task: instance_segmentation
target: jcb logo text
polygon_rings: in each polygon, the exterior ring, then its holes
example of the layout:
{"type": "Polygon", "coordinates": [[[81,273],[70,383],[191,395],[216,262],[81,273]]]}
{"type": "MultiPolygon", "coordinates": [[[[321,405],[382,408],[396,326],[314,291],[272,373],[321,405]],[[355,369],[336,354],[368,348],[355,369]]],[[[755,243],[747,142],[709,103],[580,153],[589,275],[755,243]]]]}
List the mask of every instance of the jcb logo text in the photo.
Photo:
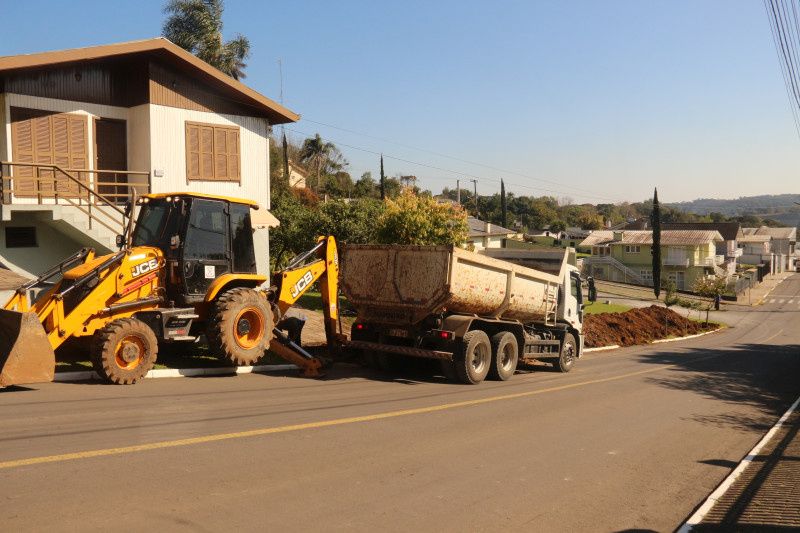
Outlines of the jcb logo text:
{"type": "Polygon", "coordinates": [[[152,271],[156,270],[158,267],[158,263],[157,259],[152,259],[148,261],[137,265],[132,268],[132,277],[137,277],[152,271]]]}

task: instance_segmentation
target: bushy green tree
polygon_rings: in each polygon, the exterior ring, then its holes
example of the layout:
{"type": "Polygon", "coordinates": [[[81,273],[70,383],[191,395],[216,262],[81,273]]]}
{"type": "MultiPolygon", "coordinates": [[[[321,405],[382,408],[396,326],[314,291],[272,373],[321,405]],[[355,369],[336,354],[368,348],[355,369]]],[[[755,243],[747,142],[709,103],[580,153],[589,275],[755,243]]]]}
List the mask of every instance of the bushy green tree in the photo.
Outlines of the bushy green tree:
{"type": "Polygon", "coordinates": [[[705,307],[706,313],[706,318],[705,323],[708,324],[710,308],[714,305],[715,300],[723,295],[727,287],[727,277],[717,275],[698,278],[694,283],[692,289],[695,293],[705,298],[710,298],[705,307]]]}
{"type": "Polygon", "coordinates": [[[395,200],[387,200],[384,213],[377,220],[377,237],[379,242],[387,244],[440,245],[454,244],[459,245],[465,242],[468,232],[466,212],[461,208],[448,203],[439,203],[431,197],[418,195],[409,189],[404,189],[395,200]]]}

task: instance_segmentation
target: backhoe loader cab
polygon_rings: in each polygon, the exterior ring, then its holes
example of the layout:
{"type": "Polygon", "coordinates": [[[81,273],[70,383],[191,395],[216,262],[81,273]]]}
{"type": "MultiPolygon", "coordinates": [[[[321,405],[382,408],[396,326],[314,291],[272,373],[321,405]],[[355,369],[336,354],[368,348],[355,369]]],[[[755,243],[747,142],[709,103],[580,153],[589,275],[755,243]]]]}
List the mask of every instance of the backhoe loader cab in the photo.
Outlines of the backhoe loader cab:
{"type": "Polygon", "coordinates": [[[186,194],[149,195],[139,199],[140,211],[132,237],[132,247],[151,246],[161,249],[164,254],[166,266],[166,291],[168,299],[178,305],[192,306],[206,302],[206,297],[215,282],[223,276],[234,278],[231,274],[256,275],[256,266],[250,210],[258,207],[256,203],[243,200],[186,194]]]}

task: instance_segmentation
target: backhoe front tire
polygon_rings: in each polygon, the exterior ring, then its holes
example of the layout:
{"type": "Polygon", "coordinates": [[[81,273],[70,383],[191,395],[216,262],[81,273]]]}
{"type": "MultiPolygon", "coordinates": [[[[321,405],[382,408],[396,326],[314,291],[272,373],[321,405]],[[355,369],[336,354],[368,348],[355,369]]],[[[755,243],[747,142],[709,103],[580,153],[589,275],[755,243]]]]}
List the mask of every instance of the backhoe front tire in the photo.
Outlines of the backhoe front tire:
{"type": "Polygon", "coordinates": [[[270,344],[274,322],[272,311],[268,302],[258,291],[248,288],[234,288],[221,295],[213,304],[210,315],[210,322],[207,333],[209,347],[214,354],[237,365],[251,365],[263,356],[270,344]]]}
{"type": "Polygon", "coordinates": [[[155,364],[157,359],[158,347],[156,336],[150,327],[142,321],[132,318],[126,318],[113,321],[95,333],[91,354],[93,366],[100,377],[113,384],[133,384],[145,377],[155,364]]]}
{"type": "Polygon", "coordinates": [[[490,341],[486,333],[480,330],[472,330],[465,334],[459,347],[455,352],[453,358],[453,365],[457,379],[462,383],[467,384],[477,384],[483,381],[486,377],[489,371],[492,360],[492,354],[490,341]]]}

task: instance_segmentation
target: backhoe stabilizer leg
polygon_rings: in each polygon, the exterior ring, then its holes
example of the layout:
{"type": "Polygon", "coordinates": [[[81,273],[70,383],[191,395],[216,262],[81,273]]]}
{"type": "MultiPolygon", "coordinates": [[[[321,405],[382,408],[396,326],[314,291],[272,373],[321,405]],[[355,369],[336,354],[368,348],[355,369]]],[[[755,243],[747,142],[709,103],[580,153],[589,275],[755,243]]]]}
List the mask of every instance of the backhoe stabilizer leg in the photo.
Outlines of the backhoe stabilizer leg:
{"type": "Polygon", "coordinates": [[[296,365],[301,368],[303,377],[315,378],[322,377],[324,374],[319,370],[323,367],[323,362],[309,353],[299,345],[295,343],[281,330],[275,328],[273,331],[274,335],[269,348],[272,352],[291,363],[296,365]]]}

